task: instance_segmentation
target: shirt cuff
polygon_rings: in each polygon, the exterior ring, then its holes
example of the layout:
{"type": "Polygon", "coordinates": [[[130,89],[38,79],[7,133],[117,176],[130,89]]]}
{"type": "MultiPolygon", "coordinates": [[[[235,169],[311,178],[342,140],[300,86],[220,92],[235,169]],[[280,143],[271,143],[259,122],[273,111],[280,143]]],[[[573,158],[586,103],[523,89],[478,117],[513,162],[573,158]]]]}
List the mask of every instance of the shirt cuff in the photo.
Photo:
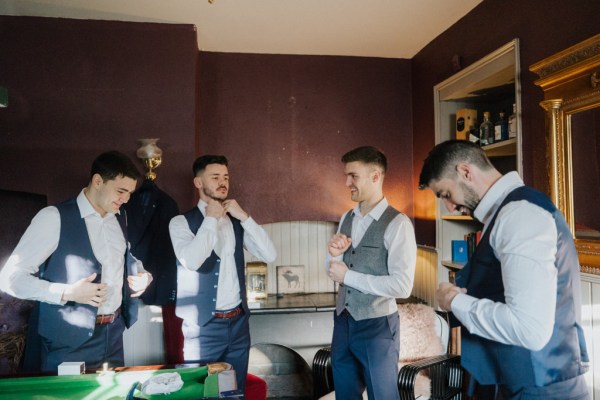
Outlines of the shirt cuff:
{"type": "Polygon", "coordinates": [[[47,299],[46,299],[48,303],[59,304],[63,305],[67,303],[62,299],[63,294],[67,288],[68,284],[58,283],[51,283],[48,288],[49,293],[47,299]]]}
{"type": "Polygon", "coordinates": [[[212,231],[217,232],[218,228],[218,220],[214,217],[207,216],[206,218],[205,216],[203,223],[202,222],[201,228],[207,229],[212,231]]]}
{"type": "Polygon", "coordinates": [[[348,269],[344,277],[344,285],[347,286],[355,288],[357,287],[357,283],[360,279],[360,274],[354,271],[352,271],[348,269]]]}
{"type": "Polygon", "coordinates": [[[451,309],[457,319],[469,330],[468,322],[469,320],[468,315],[473,305],[477,300],[477,298],[471,296],[463,293],[458,293],[453,299],[451,303],[451,309]]]}
{"type": "Polygon", "coordinates": [[[258,226],[258,225],[253,219],[251,216],[247,216],[249,217],[243,222],[240,221],[241,224],[244,229],[248,228],[252,228],[258,226]]]}

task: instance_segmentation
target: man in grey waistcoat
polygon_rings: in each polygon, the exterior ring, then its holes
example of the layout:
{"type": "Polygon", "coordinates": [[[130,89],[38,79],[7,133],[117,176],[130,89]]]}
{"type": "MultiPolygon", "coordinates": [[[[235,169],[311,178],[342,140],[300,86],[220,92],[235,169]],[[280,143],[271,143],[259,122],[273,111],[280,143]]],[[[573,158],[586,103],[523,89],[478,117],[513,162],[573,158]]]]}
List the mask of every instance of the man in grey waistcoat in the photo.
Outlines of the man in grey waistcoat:
{"type": "Polygon", "coordinates": [[[336,306],[332,344],[332,361],[334,385],[337,399],[352,400],[361,399],[366,386],[369,400],[388,400],[399,399],[397,384],[399,349],[399,320],[396,298],[408,298],[412,292],[416,260],[416,245],[413,226],[409,218],[389,205],[383,194],[383,183],[387,167],[387,159],[381,151],[371,146],[363,146],[350,151],[342,157],[346,182],[356,206],[342,216],[337,233],[328,242],[327,270],[330,277],[339,284],[336,306]]]}
{"type": "Polygon", "coordinates": [[[130,253],[127,238],[126,215],[119,207],[128,201],[140,175],[132,161],[122,153],[111,151],[99,155],[92,164],[89,183],[76,197],[60,204],[42,209],[34,218],[0,273],[0,289],[15,297],[38,301],[30,319],[27,347],[28,358],[34,353],[41,358],[27,367],[56,372],[59,364],[66,361],[84,361],[87,368],[98,368],[105,362],[113,366],[124,366],[123,332],[137,320],[137,299],[151,282],[152,277],[130,253]]]}

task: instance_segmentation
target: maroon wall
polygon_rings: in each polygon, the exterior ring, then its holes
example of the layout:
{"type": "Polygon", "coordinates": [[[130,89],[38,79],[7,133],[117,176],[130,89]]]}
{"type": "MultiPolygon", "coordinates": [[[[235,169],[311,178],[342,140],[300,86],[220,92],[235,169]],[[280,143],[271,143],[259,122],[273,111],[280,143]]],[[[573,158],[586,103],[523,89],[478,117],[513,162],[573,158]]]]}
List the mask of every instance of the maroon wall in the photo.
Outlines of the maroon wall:
{"type": "Polygon", "coordinates": [[[193,200],[193,191],[187,176],[194,152],[198,121],[196,105],[198,49],[195,28],[191,25],[160,24],[0,16],[0,85],[8,89],[9,107],[0,109],[0,189],[17,190],[47,195],[49,204],[61,201],[78,193],[88,183],[91,160],[102,151],[117,149],[133,157],[139,145],[138,138],[160,137],[159,146],[165,151],[163,165],[158,170],[158,185],[187,207],[193,200]]]}
{"type": "MultiPolygon", "coordinates": [[[[454,55],[459,55],[464,68],[515,38],[520,38],[521,75],[523,175],[526,183],[544,191],[548,190],[548,177],[545,148],[545,114],[539,103],[543,98],[543,91],[533,83],[538,76],[529,71],[529,66],[540,60],[598,33],[598,18],[590,0],[484,0],[481,4],[420,51],[412,60],[414,141],[414,180],[416,188],[423,159],[434,144],[434,119],[432,87],[454,74],[451,61],[454,55]]],[[[415,223],[418,243],[435,245],[435,222],[431,218],[435,204],[431,191],[420,192],[415,189],[415,223]]]]}
{"type": "Polygon", "coordinates": [[[201,122],[199,152],[225,154],[230,159],[231,195],[261,223],[294,220],[338,220],[342,212],[353,206],[348,189],[344,186],[343,165],[339,159],[345,152],[361,145],[376,145],[386,153],[390,166],[384,185],[384,190],[390,203],[412,216],[412,127],[410,62],[406,60],[348,57],[234,54],[201,52],[200,59],[201,86],[200,97],[201,122]]]}

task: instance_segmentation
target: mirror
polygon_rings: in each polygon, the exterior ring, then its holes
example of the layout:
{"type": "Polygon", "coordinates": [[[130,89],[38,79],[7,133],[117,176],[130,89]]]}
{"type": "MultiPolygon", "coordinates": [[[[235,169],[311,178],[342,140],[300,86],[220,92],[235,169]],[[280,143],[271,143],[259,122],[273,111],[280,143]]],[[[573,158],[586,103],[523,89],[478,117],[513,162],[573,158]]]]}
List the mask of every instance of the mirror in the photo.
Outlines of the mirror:
{"type": "Polygon", "coordinates": [[[600,34],[545,59],[531,66],[530,70],[541,77],[534,83],[544,89],[544,101],[540,104],[546,110],[547,128],[547,149],[551,198],[564,215],[574,236],[581,266],[583,272],[600,275],[600,208],[597,203],[600,199],[600,34]]]}
{"type": "Polygon", "coordinates": [[[570,115],[570,127],[572,147],[573,179],[573,206],[575,237],[579,239],[593,239],[600,240],[600,208],[595,200],[600,198],[600,108],[595,108],[570,115]]]}

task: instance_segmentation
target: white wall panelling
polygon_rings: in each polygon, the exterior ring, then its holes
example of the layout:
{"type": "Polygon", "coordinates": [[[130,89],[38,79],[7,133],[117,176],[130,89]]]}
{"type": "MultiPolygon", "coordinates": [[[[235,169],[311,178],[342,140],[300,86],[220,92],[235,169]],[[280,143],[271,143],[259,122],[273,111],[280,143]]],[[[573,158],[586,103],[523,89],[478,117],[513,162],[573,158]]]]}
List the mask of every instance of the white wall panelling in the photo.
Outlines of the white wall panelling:
{"type": "Polygon", "coordinates": [[[581,282],[582,302],[582,322],[586,340],[587,348],[590,358],[590,370],[586,374],[586,378],[592,399],[600,399],[600,373],[595,372],[600,366],[600,276],[589,274],[582,274],[581,282]]]}
{"type": "MultiPolygon", "coordinates": [[[[327,241],[336,233],[337,223],[333,222],[303,221],[293,221],[291,222],[281,222],[263,225],[274,243],[277,250],[277,259],[272,263],[268,263],[268,292],[275,295],[277,291],[276,276],[276,266],[283,265],[305,265],[305,293],[334,292],[334,285],[325,272],[325,264],[327,241]]],[[[246,253],[246,261],[261,261],[246,253]]]]}

